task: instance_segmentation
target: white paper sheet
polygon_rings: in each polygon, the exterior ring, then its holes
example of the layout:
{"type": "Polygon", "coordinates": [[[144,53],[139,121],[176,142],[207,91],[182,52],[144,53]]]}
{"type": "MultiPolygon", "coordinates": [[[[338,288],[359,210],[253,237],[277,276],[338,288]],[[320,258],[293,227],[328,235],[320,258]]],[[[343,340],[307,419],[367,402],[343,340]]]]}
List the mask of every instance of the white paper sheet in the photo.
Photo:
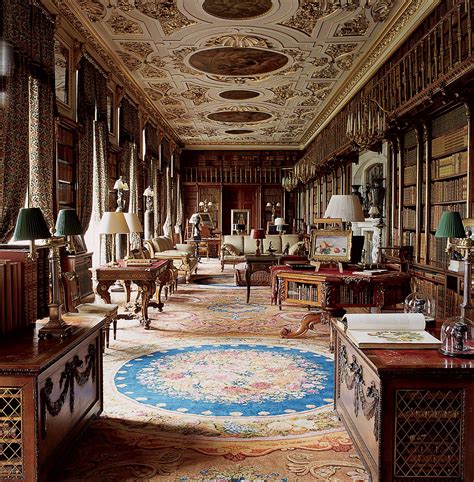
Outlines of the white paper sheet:
{"type": "Polygon", "coordinates": [[[362,330],[366,331],[375,329],[380,330],[425,330],[425,318],[423,314],[419,313],[382,313],[380,314],[374,313],[346,314],[343,319],[347,320],[347,330],[362,330]]]}

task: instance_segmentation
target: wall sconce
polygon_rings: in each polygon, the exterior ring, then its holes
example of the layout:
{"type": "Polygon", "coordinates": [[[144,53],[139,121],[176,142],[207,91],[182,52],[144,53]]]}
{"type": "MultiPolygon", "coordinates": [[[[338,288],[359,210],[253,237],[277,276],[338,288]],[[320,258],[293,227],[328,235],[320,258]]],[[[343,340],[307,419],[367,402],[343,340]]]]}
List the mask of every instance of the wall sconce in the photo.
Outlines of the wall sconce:
{"type": "Polygon", "coordinates": [[[212,201],[205,200],[199,202],[199,210],[202,212],[208,212],[212,210],[214,205],[212,201]]]}
{"type": "Polygon", "coordinates": [[[129,187],[127,183],[127,182],[124,181],[122,176],[120,176],[116,181],[114,185],[113,189],[117,190],[117,206],[116,211],[119,212],[124,211],[125,205],[124,193],[125,191],[129,191],[129,187]]]}
{"type": "Polygon", "coordinates": [[[272,222],[274,222],[275,218],[276,208],[278,208],[281,206],[280,202],[279,202],[270,201],[266,203],[266,208],[270,208],[271,209],[272,217],[272,222]]]}
{"type": "Polygon", "coordinates": [[[52,236],[48,230],[46,221],[40,208],[21,208],[19,212],[16,225],[13,240],[29,240],[31,244],[30,258],[36,259],[37,255],[34,244],[34,239],[48,239],[47,244],[49,248],[49,256],[52,290],[52,302],[48,305],[49,313],[49,321],[37,332],[40,339],[50,336],[58,336],[62,338],[68,336],[72,327],[66,324],[62,317],[62,304],[59,295],[59,264],[60,258],[59,249],[65,245],[64,237],[60,237],[52,236]]]}

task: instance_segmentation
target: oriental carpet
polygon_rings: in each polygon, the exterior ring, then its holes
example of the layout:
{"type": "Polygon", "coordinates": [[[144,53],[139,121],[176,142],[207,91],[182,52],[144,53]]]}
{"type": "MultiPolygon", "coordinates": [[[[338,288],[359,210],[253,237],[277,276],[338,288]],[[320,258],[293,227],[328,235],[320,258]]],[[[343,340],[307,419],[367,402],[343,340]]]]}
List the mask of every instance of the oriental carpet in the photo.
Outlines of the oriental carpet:
{"type": "Polygon", "coordinates": [[[270,287],[252,287],[250,303],[245,303],[246,288],[230,288],[231,280],[227,273],[220,276],[218,263],[212,261],[199,266],[208,271],[188,285],[181,284],[165,303],[163,313],[151,308],[151,329],[146,331],[133,320],[120,320],[116,341],[112,341],[104,356],[104,413],[90,425],[55,480],[74,481],[252,481],[334,481],[369,480],[348,436],[333,410],[333,358],[328,349],[328,326],[320,325],[305,338],[294,340],[281,339],[278,334],[285,325],[295,330],[307,310],[287,306],[281,311],[270,304],[270,287]]]}

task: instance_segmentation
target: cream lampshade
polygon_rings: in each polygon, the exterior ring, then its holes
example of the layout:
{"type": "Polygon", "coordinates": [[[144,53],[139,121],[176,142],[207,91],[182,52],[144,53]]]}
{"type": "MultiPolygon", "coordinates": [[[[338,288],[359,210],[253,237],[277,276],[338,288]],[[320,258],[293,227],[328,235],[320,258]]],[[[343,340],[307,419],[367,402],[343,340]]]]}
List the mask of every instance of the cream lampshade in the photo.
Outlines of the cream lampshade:
{"type": "Polygon", "coordinates": [[[362,207],[358,196],[352,195],[332,195],[327,206],[324,217],[327,218],[341,218],[343,222],[347,223],[364,221],[365,219],[362,207]]]}
{"type": "MultiPolygon", "coordinates": [[[[99,225],[99,234],[110,234],[114,235],[119,234],[128,234],[130,231],[125,217],[125,213],[121,211],[117,211],[113,212],[105,212],[103,215],[99,225]]],[[[115,250],[115,236],[112,236],[112,260],[114,263],[116,259],[115,250]]]]}
{"type": "Polygon", "coordinates": [[[278,232],[280,232],[283,230],[283,226],[286,225],[286,222],[284,218],[278,217],[274,219],[274,225],[275,225],[278,232]]]}

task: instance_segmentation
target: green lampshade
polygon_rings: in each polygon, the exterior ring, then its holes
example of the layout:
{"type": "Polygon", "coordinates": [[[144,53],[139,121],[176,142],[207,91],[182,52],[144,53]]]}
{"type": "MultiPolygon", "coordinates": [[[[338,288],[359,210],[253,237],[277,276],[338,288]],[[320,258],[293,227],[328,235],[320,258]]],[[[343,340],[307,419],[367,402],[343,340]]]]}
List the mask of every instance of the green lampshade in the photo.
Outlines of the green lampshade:
{"type": "Polygon", "coordinates": [[[56,235],[62,236],[77,235],[83,234],[83,228],[75,210],[71,208],[67,209],[63,209],[59,211],[58,216],[56,223],[56,235]]]}
{"type": "Polygon", "coordinates": [[[443,212],[439,222],[439,224],[435,234],[435,238],[466,238],[465,229],[459,212],[443,212]]]}
{"type": "Polygon", "coordinates": [[[13,238],[14,241],[42,239],[50,238],[51,236],[46,221],[40,208],[21,208],[18,215],[13,238]]]}

